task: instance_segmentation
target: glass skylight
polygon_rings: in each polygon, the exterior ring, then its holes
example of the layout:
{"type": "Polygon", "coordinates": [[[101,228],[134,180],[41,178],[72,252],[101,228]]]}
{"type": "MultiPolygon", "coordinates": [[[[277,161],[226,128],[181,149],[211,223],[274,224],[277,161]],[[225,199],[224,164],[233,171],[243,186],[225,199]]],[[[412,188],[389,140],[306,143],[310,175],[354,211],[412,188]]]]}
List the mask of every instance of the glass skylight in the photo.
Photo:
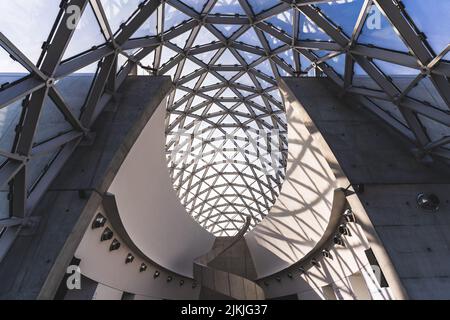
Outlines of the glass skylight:
{"type": "Polygon", "coordinates": [[[350,0],[320,1],[258,0],[69,0],[64,7],[52,0],[0,1],[0,177],[4,178],[0,195],[0,217],[22,217],[29,197],[45,191],[50,181],[42,177],[55,175],[53,161],[79,141],[103,107],[128,74],[172,76],[174,90],[168,98],[167,132],[167,152],[169,169],[180,198],[194,219],[215,235],[233,235],[242,226],[246,216],[252,216],[252,227],[267,214],[277,197],[284,177],[287,142],[287,128],[284,107],[277,86],[281,76],[294,77],[321,76],[331,80],[344,92],[359,95],[361,103],[417,145],[417,156],[450,160],[450,91],[449,0],[350,0]],[[80,7],[76,30],[67,31],[67,23],[75,18],[72,5],[80,7]],[[40,116],[31,120],[22,116],[30,103],[40,116]],[[72,81],[78,82],[76,95],[70,94],[72,81]],[[185,155],[181,161],[174,158],[174,149],[185,155]],[[21,136],[21,128],[33,131],[31,135],[21,136]],[[37,155],[32,150],[38,147],[47,152],[37,155]],[[32,159],[22,164],[18,155],[32,159]],[[200,153],[208,163],[197,162],[200,153]]]}

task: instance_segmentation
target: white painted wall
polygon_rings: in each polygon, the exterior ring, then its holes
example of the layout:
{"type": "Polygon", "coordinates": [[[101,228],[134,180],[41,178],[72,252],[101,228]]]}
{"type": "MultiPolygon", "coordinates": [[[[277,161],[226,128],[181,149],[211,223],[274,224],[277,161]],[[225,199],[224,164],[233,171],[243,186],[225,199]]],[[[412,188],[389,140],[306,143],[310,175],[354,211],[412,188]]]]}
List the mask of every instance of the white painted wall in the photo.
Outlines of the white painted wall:
{"type": "Polygon", "coordinates": [[[154,114],[131,150],[108,191],[115,195],[118,207],[124,226],[135,243],[147,256],[160,265],[182,275],[191,276],[193,271],[193,260],[209,251],[213,244],[214,237],[197,224],[187,213],[181,204],[173,188],[166,163],[165,148],[165,123],[166,103],[164,102],[154,114]]]}

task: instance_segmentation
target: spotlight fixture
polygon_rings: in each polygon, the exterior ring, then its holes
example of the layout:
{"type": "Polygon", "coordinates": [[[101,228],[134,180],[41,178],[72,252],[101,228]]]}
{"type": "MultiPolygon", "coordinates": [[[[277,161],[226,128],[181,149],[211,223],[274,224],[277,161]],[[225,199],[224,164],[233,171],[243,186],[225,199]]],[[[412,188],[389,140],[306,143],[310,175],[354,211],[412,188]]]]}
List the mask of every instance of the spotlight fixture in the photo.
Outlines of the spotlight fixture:
{"type": "Polygon", "coordinates": [[[320,265],[316,259],[315,258],[311,260],[311,263],[313,266],[320,267],[320,265]]]}
{"type": "Polygon", "coordinates": [[[333,242],[338,245],[344,246],[345,248],[345,244],[343,240],[340,236],[337,235],[333,238],[333,242]]]}
{"type": "Polygon", "coordinates": [[[417,196],[416,200],[419,207],[420,208],[426,211],[433,212],[435,212],[439,210],[440,201],[438,197],[434,194],[419,193],[417,196]]]}
{"type": "Polygon", "coordinates": [[[350,231],[345,224],[340,224],[338,228],[338,232],[343,235],[349,236],[350,235],[350,231]]]}
{"type": "Polygon", "coordinates": [[[275,279],[279,282],[281,281],[281,279],[278,275],[275,279]]]}
{"type": "Polygon", "coordinates": [[[184,285],[184,280],[180,280],[179,285],[182,286],[184,285]]]}
{"type": "Polygon", "coordinates": [[[289,279],[290,277],[292,280],[293,276],[292,273],[288,273],[287,275],[289,279]]]}
{"type": "Polygon", "coordinates": [[[104,227],[105,224],[107,220],[101,213],[98,213],[94,220],[93,221],[91,227],[93,229],[95,229],[99,228],[104,227]]]}
{"type": "Polygon", "coordinates": [[[301,265],[298,269],[298,271],[302,274],[306,272],[306,269],[302,266],[301,265]]]}
{"type": "Polygon", "coordinates": [[[153,277],[155,279],[159,277],[160,276],[160,272],[159,271],[155,271],[153,277]]]}
{"type": "Polygon", "coordinates": [[[129,252],[125,260],[126,265],[127,264],[130,263],[134,261],[134,256],[130,253],[129,252]]]}
{"type": "Polygon", "coordinates": [[[114,234],[112,230],[107,227],[107,229],[106,227],[102,233],[100,240],[103,242],[104,241],[111,240],[113,236],[113,234],[114,234]]]}
{"type": "Polygon", "coordinates": [[[356,221],[353,211],[350,209],[346,209],[344,213],[344,217],[347,222],[354,222],[356,221]]]}
{"type": "Polygon", "coordinates": [[[329,250],[325,249],[323,251],[322,249],[322,254],[324,257],[332,259],[332,256],[329,250]]]}
{"type": "Polygon", "coordinates": [[[171,282],[173,280],[172,276],[168,276],[167,278],[167,282],[171,282]]]}
{"type": "Polygon", "coordinates": [[[147,265],[144,263],[143,262],[140,266],[140,267],[139,271],[142,272],[146,271],[147,269],[147,265]]]}
{"type": "Polygon", "coordinates": [[[111,244],[109,248],[109,251],[114,251],[119,249],[121,245],[119,241],[116,239],[114,239],[111,244]]]}

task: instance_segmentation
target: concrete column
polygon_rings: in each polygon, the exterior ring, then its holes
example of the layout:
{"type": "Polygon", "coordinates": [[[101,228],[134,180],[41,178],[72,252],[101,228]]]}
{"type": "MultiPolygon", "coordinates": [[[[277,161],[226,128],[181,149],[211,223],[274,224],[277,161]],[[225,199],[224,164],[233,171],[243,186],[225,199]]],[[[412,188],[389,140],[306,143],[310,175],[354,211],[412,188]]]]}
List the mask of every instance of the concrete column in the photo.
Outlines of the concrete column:
{"type": "Polygon", "coordinates": [[[117,105],[111,104],[99,117],[93,127],[93,135],[91,140],[84,143],[77,148],[54,181],[32,214],[33,220],[37,223],[31,228],[22,228],[16,240],[0,265],[0,299],[49,299],[53,298],[79,243],[102,200],[102,196],[108,189],[125,158],[153,113],[170,90],[171,82],[169,77],[129,77],[122,86],[117,95],[117,105]]]}
{"type": "Polygon", "coordinates": [[[361,226],[380,265],[395,298],[400,299],[411,298],[450,299],[450,236],[450,176],[448,166],[435,162],[429,166],[417,161],[411,151],[414,147],[361,105],[355,96],[338,97],[332,84],[326,78],[284,78],[281,85],[285,103],[301,111],[303,122],[312,136],[320,145],[320,151],[330,166],[339,187],[354,185],[362,186],[357,193],[347,198],[357,218],[357,222],[361,226]],[[418,193],[434,193],[440,200],[439,212],[431,212],[421,209],[416,202],[418,193]]]}

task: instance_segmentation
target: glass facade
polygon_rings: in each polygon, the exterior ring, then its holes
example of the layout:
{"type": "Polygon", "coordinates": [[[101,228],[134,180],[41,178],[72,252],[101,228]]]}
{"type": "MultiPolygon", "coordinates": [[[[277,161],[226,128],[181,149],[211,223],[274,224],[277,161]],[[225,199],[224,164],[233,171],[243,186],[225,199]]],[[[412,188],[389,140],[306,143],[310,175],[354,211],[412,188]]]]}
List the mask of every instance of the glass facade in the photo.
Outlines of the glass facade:
{"type": "Polygon", "coordinates": [[[292,1],[266,0],[143,0],[69,0],[64,7],[51,0],[25,1],[4,1],[0,2],[0,174],[1,180],[0,227],[3,220],[28,214],[31,207],[22,205],[31,194],[45,189],[36,187],[61,158],[61,150],[78,141],[87,131],[104,104],[128,74],[171,75],[174,89],[169,97],[167,120],[167,158],[175,188],[188,211],[201,225],[216,235],[233,235],[243,225],[246,216],[252,216],[252,227],[267,214],[277,197],[284,178],[287,143],[287,126],[283,103],[277,88],[281,77],[321,76],[329,78],[344,91],[359,95],[363,103],[380,111],[378,115],[414,142],[420,153],[448,161],[450,157],[449,22],[450,2],[441,0],[366,0],[302,1],[292,5],[292,1]],[[71,94],[73,80],[78,82],[76,95],[71,94]],[[208,162],[197,161],[200,153],[208,162]]]}

